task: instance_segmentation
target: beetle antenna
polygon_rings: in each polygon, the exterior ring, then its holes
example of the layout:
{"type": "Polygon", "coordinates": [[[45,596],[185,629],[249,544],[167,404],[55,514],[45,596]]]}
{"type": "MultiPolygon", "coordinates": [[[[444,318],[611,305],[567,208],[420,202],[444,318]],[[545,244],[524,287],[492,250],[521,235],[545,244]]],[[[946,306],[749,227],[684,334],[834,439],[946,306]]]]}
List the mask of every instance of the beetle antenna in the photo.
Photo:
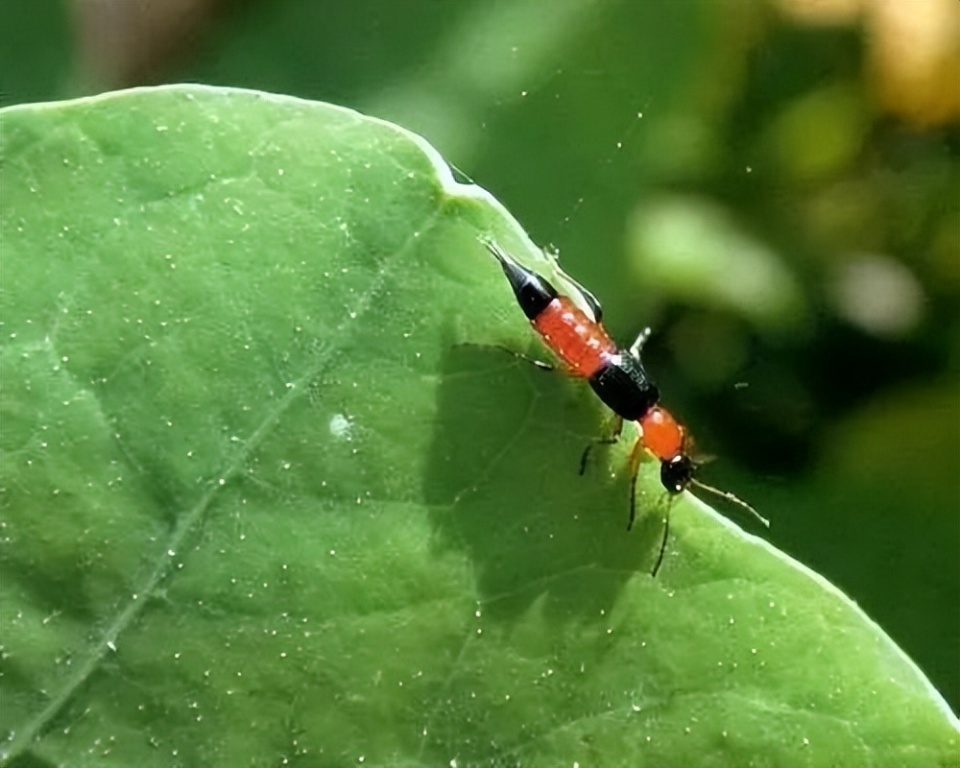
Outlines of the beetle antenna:
{"type": "Polygon", "coordinates": [[[696,478],[690,479],[690,484],[698,488],[722,498],[740,507],[748,512],[766,528],[770,528],[770,524],[769,520],[761,515],[749,504],[731,492],[722,490],[704,483],[696,478]]]}

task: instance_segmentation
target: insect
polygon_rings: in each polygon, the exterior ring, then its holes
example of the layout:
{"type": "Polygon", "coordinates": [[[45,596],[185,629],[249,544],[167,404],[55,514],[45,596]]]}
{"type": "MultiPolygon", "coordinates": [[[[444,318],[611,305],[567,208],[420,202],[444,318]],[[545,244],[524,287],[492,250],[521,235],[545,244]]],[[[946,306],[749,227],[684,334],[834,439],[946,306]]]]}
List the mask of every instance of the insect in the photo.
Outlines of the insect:
{"type": "MultiPolygon", "coordinates": [[[[692,486],[725,498],[751,513],[764,526],[769,527],[769,521],[735,495],[705,484],[695,478],[697,465],[691,455],[692,443],[684,427],[660,403],[659,390],[646,373],[639,354],[651,332],[645,328],[627,350],[620,348],[602,325],[602,309],[596,297],[572,278],[568,278],[580,295],[580,300],[560,294],[546,278],[521,265],[489,238],[482,243],[499,263],[513,290],[519,306],[544,342],[571,375],[586,380],[604,404],[614,412],[616,420],[612,436],[594,442],[613,443],[619,438],[624,421],[636,422],[639,434],[629,457],[630,487],[630,509],[627,529],[632,528],[636,513],[636,480],[643,451],[647,451],[660,461],[660,481],[669,494],[676,495],[692,486]]],[[[662,563],[669,532],[669,514],[665,517],[663,537],[652,575],[656,575],[662,563]]],[[[584,468],[592,443],[583,454],[581,472],[584,468]]]]}

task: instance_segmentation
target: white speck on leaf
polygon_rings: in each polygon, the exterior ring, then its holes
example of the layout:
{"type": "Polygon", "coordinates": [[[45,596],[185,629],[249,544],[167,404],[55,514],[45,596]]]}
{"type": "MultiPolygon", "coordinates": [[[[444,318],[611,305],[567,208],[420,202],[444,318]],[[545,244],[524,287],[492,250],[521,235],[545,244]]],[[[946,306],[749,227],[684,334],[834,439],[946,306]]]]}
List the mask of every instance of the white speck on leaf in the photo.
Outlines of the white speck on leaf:
{"type": "Polygon", "coordinates": [[[329,423],[329,430],[331,435],[335,438],[348,441],[352,439],[352,423],[345,415],[337,413],[332,416],[329,423]]]}

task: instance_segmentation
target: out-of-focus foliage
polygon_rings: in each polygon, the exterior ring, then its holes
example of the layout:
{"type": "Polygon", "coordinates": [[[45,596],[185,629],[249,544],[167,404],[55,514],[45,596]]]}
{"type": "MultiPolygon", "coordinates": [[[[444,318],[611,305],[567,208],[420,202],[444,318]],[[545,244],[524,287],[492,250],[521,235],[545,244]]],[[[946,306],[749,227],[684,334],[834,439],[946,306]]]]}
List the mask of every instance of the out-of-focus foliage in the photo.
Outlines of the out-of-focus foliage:
{"type": "Polygon", "coordinates": [[[704,450],[720,455],[708,478],[757,505],[790,511],[774,520],[771,538],[853,595],[926,670],[955,709],[960,708],[960,482],[960,321],[960,147],[959,4],[950,0],[916,0],[906,12],[880,0],[652,3],[563,0],[520,2],[270,2],[169,4],[183,21],[130,21],[130,3],[37,4],[30,0],[0,2],[0,93],[5,103],[66,97],[122,85],[186,80],[252,87],[342,103],[418,130],[463,170],[507,204],[537,240],[559,246],[565,267],[602,297],[612,331],[624,340],[646,324],[655,327],[648,362],[672,408],[692,425],[704,450]],[[104,29],[126,31],[113,60],[99,41],[104,29]]]}

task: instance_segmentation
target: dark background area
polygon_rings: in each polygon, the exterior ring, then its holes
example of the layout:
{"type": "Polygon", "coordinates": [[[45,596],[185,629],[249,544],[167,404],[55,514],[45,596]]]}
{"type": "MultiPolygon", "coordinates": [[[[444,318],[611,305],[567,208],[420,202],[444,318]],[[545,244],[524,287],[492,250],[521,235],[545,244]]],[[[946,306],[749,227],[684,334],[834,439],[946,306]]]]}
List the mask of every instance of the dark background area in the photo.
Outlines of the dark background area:
{"type": "Polygon", "coordinates": [[[611,332],[625,343],[647,324],[655,329],[645,356],[670,408],[691,426],[703,451],[721,458],[704,470],[704,480],[734,490],[772,518],[771,541],[847,591],[918,662],[957,712],[960,707],[960,73],[960,2],[921,0],[907,4],[846,0],[743,2],[736,0],[547,0],[460,2],[441,0],[170,0],[161,4],[120,0],[0,0],[0,104],[73,98],[121,87],[183,81],[255,88],[341,104],[400,124],[425,136],[451,163],[499,197],[538,242],[559,247],[565,268],[601,297],[611,332]]]}

